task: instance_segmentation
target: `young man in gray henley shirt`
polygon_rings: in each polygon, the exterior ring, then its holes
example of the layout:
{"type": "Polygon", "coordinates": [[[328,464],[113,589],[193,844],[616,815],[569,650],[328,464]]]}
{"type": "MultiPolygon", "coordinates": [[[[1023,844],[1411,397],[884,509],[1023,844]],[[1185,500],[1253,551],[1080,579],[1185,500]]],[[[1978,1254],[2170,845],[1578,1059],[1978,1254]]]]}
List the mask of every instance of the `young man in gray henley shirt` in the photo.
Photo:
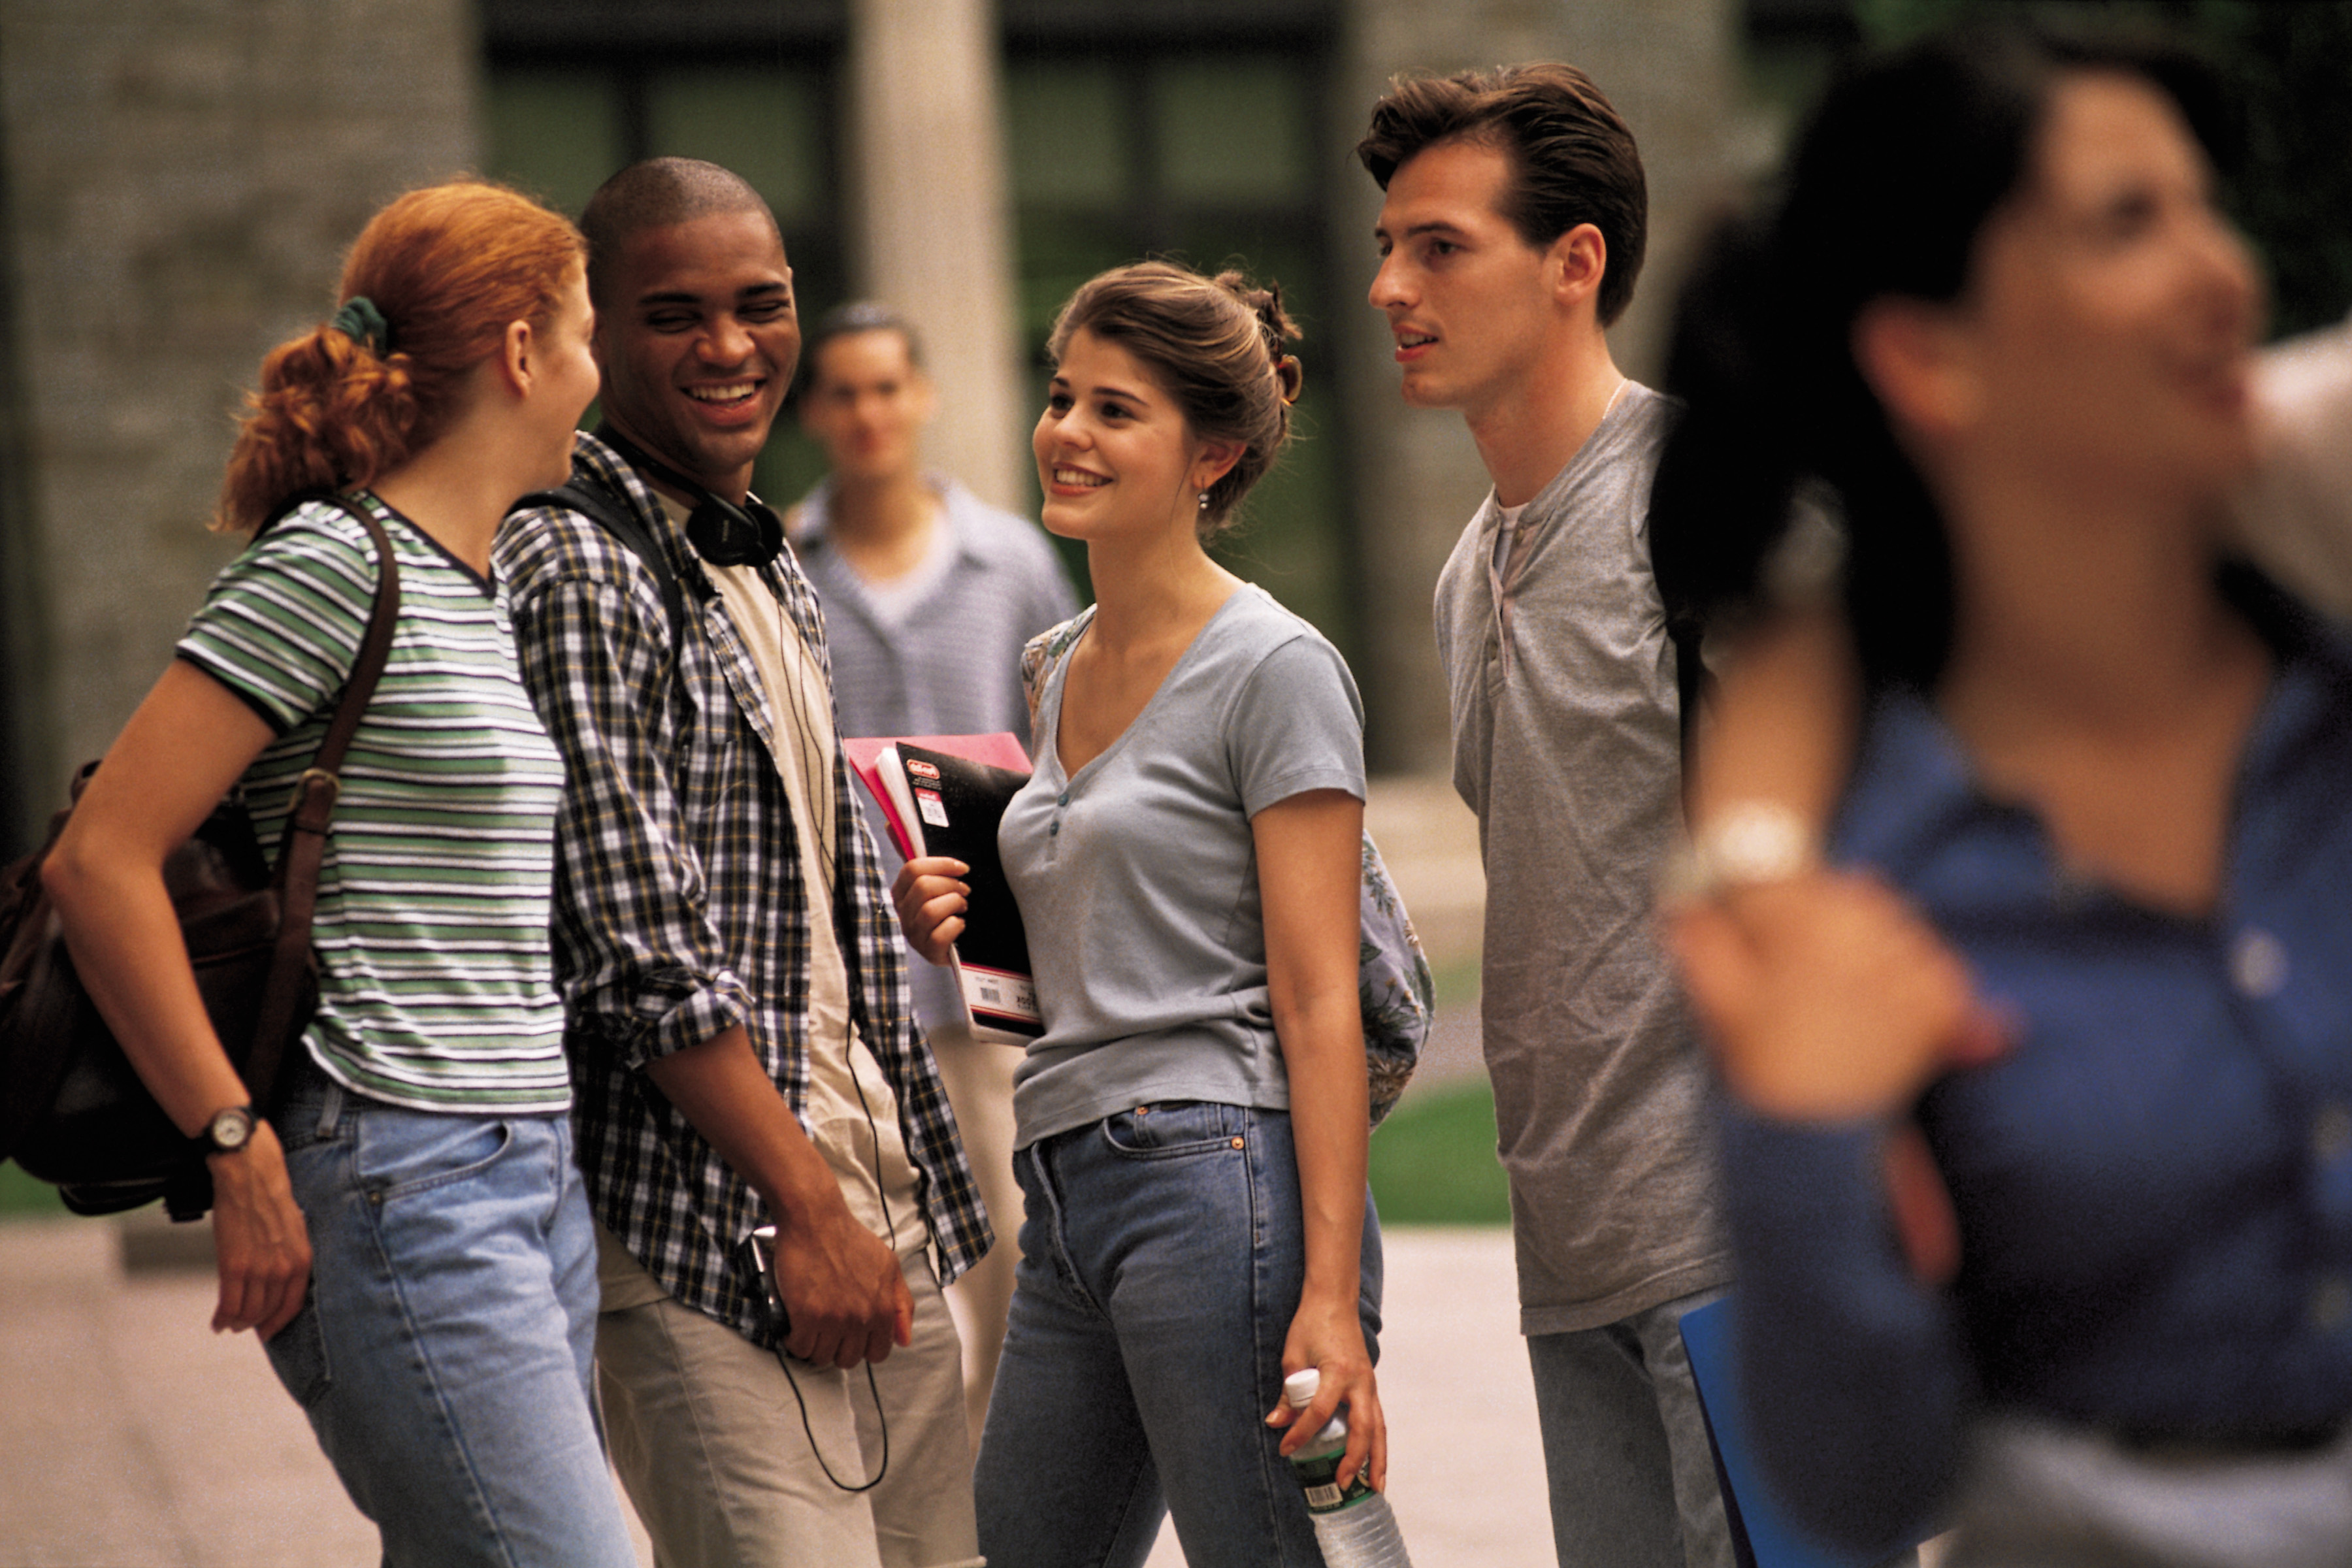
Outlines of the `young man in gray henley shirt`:
{"type": "Polygon", "coordinates": [[[1559,1563],[1597,1568],[1730,1564],[1726,1519],[1677,1320],[1727,1284],[1702,1114],[1706,1074],[1651,925],[1652,888],[1679,819],[1680,749],[1675,658],[1650,566],[1645,521],[1651,481],[1674,405],[1619,373],[1602,332],[1628,303],[1643,257],[1647,197],[1640,158],[1626,125],[1581,71],[1546,63],[1442,79],[1400,79],[1376,105],[1358,154],[1387,194],[1376,234],[1383,259],[1369,297],[1389,318],[1409,405],[1461,409],[1495,484],[1440,575],[1434,613],[1451,700],[1455,784],[1479,817],[1487,886],[1482,1025],[1511,1194],[1522,1311],[1538,1404],[1559,1563]]]}

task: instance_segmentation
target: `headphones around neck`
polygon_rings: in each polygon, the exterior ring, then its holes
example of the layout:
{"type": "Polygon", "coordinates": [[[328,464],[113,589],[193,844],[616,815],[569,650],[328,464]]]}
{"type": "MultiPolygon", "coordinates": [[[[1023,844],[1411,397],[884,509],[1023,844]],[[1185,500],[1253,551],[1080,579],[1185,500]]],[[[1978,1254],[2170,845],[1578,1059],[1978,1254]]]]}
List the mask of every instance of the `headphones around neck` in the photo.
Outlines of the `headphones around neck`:
{"type": "Polygon", "coordinates": [[[749,494],[740,506],[727,500],[650,455],[604,420],[593,433],[632,466],[696,500],[684,527],[688,541],[702,560],[715,566],[765,566],[782,553],[784,529],[775,511],[749,494]]]}

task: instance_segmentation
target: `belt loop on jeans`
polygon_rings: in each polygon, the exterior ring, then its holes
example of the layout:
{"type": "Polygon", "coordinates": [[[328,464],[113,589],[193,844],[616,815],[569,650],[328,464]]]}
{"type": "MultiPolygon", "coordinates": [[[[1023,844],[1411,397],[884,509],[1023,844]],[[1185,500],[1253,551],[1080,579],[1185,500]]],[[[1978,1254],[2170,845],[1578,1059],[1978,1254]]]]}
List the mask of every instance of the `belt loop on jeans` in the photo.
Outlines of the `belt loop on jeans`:
{"type": "Polygon", "coordinates": [[[333,1136],[341,1119],[344,1102],[344,1092],[341,1085],[320,1070],[320,1077],[324,1079],[320,1100],[320,1110],[315,1137],[323,1140],[333,1136]]]}

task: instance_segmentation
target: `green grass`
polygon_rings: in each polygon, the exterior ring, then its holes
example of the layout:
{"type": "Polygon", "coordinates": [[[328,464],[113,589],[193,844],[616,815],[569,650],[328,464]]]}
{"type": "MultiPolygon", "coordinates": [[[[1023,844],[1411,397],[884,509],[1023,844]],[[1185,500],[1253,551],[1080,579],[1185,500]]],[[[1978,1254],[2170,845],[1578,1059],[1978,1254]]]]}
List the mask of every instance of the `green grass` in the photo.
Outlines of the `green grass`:
{"type": "MultiPolygon", "coordinates": [[[[1370,1150],[1370,1181],[1383,1222],[1393,1225],[1501,1225],[1509,1223],[1507,1182],[1496,1155],[1496,1133],[1491,1090],[1482,1079],[1411,1090],[1372,1138],[1370,1150]]],[[[67,1215],[54,1188],[28,1175],[12,1163],[0,1163],[0,1219],[67,1215]]]]}
{"type": "Polygon", "coordinates": [[[61,1216],[68,1214],[54,1187],[33,1177],[11,1162],[0,1163],[0,1219],[61,1216]]]}
{"type": "Polygon", "coordinates": [[[1370,1152],[1370,1183],[1383,1225],[1505,1225],[1509,1219],[1507,1179],[1496,1156],[1496,1127],[1491,1089],[1481,1079],[1407,1093],[1396,1110],[1372,1135],[1370,1152]]]}
{"type": "Polygon", "coordinates": [[[1435,1006],[1442,1013],[1451,1013],[1463,1008],[1475,1010],[1481,993],[1481,957],[1476,952],[1432,965],[1435,1006]]]}

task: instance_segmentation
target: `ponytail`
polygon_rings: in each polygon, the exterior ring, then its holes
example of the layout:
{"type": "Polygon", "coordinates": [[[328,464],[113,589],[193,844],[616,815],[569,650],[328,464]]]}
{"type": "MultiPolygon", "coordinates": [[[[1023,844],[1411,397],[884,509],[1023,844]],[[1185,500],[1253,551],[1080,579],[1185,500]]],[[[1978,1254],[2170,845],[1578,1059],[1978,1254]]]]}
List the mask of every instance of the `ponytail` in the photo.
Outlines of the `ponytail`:
{"type": "Polygon", "coordinates": [[[459,181],[411,193],[388,205],[363,230],[345,263],[337,317],[278,346],[263,362],[259,388],[249,396],[223,484],[214,525],[226,531],[252,533],[287,500],[308,490],[364,489],[437,439],[457,411],[470,372],[498,351],[509,323],[521,320],[544,331],[586,254],[578,232],[560,216],[510,189],[483,182],[459,181]]]}
{"type": "Polygon", "coordinates": [[[1680,295],[1663,382],[1685,405],[1668,438],[1653,486],[1649,523],[1653,570],[1672,626],[1691,632],[1743,611],[1759,592],[1767,562],[1780,538],[1801,473],[1798,423],[1790,406],[1806,395],[1789,384],[1793,369],[1771,337],[1781,318],[1769,309],[1773,247],[1768,225],[1752,217],[1725,221],[1704,245],[1680,295]]]}
{"type": "Polygon", "coordinates": [[[1653,555],[1670,616],[1702,621],[1763,598],[1765,579],[1800,492],[1820,488],[1847,523],[1843,604],[1866,683],[1932,687],[1948,658],[1955,623],[1953,561],[1944,521],[1920,473],[1905,453],[1850,351],[1853,324],[1871,301],[1890,298],[1953,305],[1965,292],[1979,233],[2023,182],[2054,84],[2065,71],[2131,70],[2193,108],[2192,73],[2176,55],[2011,26],[1936,36],[1869,65],[1829,92],[1797,141],[1782,195],[1762,216],[1728,225],[1716,237],[1679,301],[1665,385],[1688,405],[1661,459],[1651,520],[1653,555]]]}
{"type": "Polygon", "coordinates": [[[1809,507],[1844,521],[1843,602],[1867,680],[1931,686],[1948,651],[1953,621],[1953,570],[1942,517],[1918,472],[1905,454],[1847,348],[1851,322],[1861,303],[1823,284],[1821,234],[1786,209],[1726,222],[1705,247],[1680,299],[1664,380],[1686,408],[1668,439],[1654,486],[1650,526],[1654,569],[1671,626],[1685,638],[1771,605],[1793,526],[1809,507]]]}
{"type": "Polygon", "coordinates": [[[278,346],[264,360],[259,390],[247,397],[247,410],[225,479],[215,526],[226,531],[251,532],[286,500],[307,491],[363,488],[410,456],[418,405],[406,355],[381,358],[332,326],[320,326],[278,346]]]}

